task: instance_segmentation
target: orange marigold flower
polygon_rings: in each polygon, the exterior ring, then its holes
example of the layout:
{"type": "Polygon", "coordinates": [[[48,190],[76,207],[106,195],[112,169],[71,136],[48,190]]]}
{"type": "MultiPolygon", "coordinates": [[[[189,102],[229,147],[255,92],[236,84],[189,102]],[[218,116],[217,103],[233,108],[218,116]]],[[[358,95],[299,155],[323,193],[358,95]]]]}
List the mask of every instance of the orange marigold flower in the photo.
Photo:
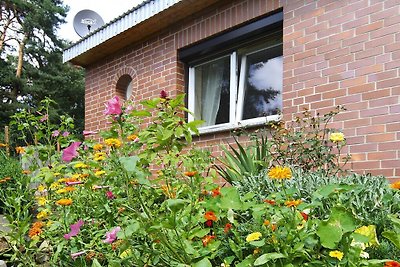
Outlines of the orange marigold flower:
{"type": "Polygon", "coordinates": [[[29,170],[23,170],[22,173],[25,174],[29,174],[32,172],[29,170]]]}
{"type": "Polygon", "coordinates": [[[208,245],[208,243],[212,241],[212,240],[216,238],[216,236],[212,235],[207,235],[202,238],[202,242],[204,247],[208,245]]]}
{"type": "Polygon", "coordinates": [[[389,186],[394,189],[399,189],[400,191],[400,181],[393,183],[389,186]]]}
{"type": "Polygon", "coordinates": [[[384,267],[400,267],[400,263],[396,261],[389,261],[385,262],[385,263],[384,267]]]}
{"type": "Polygon", "coordinates": [[[290,168],[286,167],[277,166],[272,168],[271,168],[268,173],[269,178],[274,179],[282,180],[285,179],[291,179],[292,175],[290,168]]]}
{"type": "Polygon", "coordinates": [[[214,212],[212,211],[207,211],[206,213],[205,211],[204,217],[206,220],[217,221],[217,218],[214,212]]]}
{"type": "Polygon", "coordinates": [[[197,173],[197,171],[186,171],[188,172],[184,172],[184,176],[185,175],[189,177],[192,177],[196,175],[197,173]]]}
{"type": "Polygon", "coordinates": [[[74,187],[69,186],[64,188],[66,192],[71,192],[76,190],[76,188],[74,187]]]}
{"type": "Polygon", "coordinates": [[[274,231],[277,229],[277,225],[275,224],[271,224],[271,230],[274,231]]]}
{"type": "Polygon", "coordinates": [[[57,201],[56,200],[56,204],[63,206],[68,206],[72,205],[72,199],[61,199],[57,201]]]}
{"type": "Polygon", "coordinates": [[[212,192],[212,196],[215,197],[221,195],[220,188],[221,187],[218,187],[214,189],[210,192],[212,192]]]}
{"type": "Polygon", "coordinates": [[[298,199],[300,200],[295,200],[285,201],[285,205],[288,207],[296,207],[302,203],[302,200],[298,199]]]}
{"type": "Polygon", "coordinates": [[[6,177],[2,179],[1,178],[0,183],[4,183],[12,179],[10,178],[12,177],[6,177]]]}
{"type": "Polygon", "coordinates": [[[32,237],[40,235],[43,231],[42,230],[42,226],[43,228],[44,224],[42,221],[38,221],[34,223],[33,223],[28,233],[28,235],[30,238],[34,238],[32,237]]]}
{"type": "Polygon", "coordinates": [[[276,203],[276,201],[274,200],[273,200],[266,199],[262,201],[271,205],[275,205],[276,203]]]}
{"type": "Polygon", "coordinates": [[[17,154],[21,154],[25,153],[25,149],[22,147],[19,146],[15,148],[17,154]]]}

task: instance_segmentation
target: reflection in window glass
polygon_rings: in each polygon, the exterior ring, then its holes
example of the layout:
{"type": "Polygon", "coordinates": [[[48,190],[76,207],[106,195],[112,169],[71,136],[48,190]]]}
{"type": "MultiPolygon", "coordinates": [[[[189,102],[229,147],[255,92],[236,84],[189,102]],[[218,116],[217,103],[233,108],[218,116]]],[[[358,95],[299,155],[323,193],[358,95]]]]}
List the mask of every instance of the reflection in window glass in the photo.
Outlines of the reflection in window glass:
{"type": "Polygon", "coordinates": [[[220,59],[195,67],[195,109],[194,114],[196,119],[204,120],[206,122],[201,126],[207,126],[225,123],[229,122],[229,111],[230,67],[230,57],[225,57],[220,59]]]}
{"type": "Polygon", "coordinates": [[[278,50],[274,51],[268,50],[263,50],[247,56],[245,89],[244,104],[242,120],[278,114],[278,113],[282,108],[282,95],[281,97],[283,81],[283,60],[282,53],[278,50]]]}

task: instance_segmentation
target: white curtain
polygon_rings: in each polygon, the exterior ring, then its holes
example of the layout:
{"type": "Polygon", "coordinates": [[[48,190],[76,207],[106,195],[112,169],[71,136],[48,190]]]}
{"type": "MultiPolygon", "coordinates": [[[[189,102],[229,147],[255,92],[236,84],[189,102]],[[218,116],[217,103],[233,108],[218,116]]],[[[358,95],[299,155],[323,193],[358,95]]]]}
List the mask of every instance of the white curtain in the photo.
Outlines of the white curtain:
{"type": "Polygon", "coordinates": [[[195,84],[196,100],[195,107],[196,105],[195,117],[205,121],[205,123],[201,126],[206,126],[215,125],[220,102],[222,83],[223,85],[224,62],[223,58],[220,60],[216,61],[197,67],[196,70],[195,84]]]}

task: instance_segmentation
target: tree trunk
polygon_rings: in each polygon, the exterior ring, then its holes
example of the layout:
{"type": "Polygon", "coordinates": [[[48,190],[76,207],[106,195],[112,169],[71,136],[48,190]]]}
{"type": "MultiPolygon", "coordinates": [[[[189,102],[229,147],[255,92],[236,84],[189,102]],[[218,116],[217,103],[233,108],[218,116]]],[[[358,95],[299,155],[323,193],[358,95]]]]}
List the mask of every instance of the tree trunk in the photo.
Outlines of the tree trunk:
{"type": "Polygon", "coordinates": [[[18,63],[16,73],[16,77],[20,78],[22,73],[23,63],[24,50],[26,43],[26,42],[28,39],[28,33],[25,33],[23,39],[21,40],[19,44],[18,57],[18,63]]]}

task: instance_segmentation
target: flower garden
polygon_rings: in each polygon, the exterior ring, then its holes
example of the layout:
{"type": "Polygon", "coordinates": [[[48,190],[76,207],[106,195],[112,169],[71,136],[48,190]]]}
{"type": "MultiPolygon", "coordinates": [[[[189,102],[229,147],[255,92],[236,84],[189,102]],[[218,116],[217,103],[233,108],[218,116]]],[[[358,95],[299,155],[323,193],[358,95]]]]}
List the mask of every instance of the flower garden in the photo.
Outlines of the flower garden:
{"type": "Polygon", "coordinates": [[[20,111],[12,117],[25,146],[15,148],[21,157],[17,160],[6,155],[3,143],[0,152],[1,209],[9,222],[10,232],[2,234],[2,240],[8,245],[1,251],[1,258],[11,266],[192,266],[197,267],[226,266],[400,266],[400,182],[389,185],[384,177],[355,174],[345,168],[350,155],[344,155],[346,140],[342,133],[328,128],[329,122],[341,108],[323,116],[313,116],[308,110],[293,120],[292,124],[273,123],[249,135],[250,143],[246,147],[236,138],[236,144],[223,148],[226,156],[215,160],[208,151],[199,149],[192,143],[192,136],[198,133],[199,120],[187,123],[179,114],[186,112],[183,94],[171,99],[164,90],[159,97],[142,103],[143,109],[136,109],[131,102],[121,103],[117,96],[107,102],[105,113],[109,120],[109,129],[99,133],[103,141],[90,138],[96,132],[84,132],[85,140],[77,140],[73,134],[73,119],[61,115],[56,122],[51,122],[48,115],[52,102],[46,99],[36,112],[20,111]],[[221,183],[216,183],[220,177],[225,180],[221,183]]]}

